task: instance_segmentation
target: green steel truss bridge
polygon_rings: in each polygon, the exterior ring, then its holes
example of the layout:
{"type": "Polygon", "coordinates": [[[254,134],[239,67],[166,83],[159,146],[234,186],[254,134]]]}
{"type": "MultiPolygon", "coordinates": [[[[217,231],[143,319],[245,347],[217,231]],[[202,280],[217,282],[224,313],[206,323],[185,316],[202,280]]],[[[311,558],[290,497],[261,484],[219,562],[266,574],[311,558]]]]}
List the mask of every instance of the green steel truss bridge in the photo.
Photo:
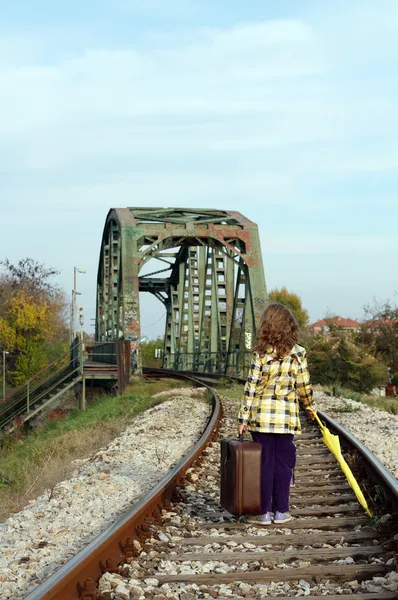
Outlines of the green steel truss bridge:
{"type": "Polygon", "coordinates": [[[266,304],[266,288],[257,226],[238,212],[214,210],[143,208],[113,208],[107,214],[100,252],[97,285],[96,342],[83,347],[79,339],[74,340],[70,350],[0,401],[0,432],[12,431],[16,427],[28,422],[32,423],[51,407],[60,396],[71,389],[80,399],[80,408],[86,408],[86,386],[115,388],[121,393],[128,384],[131,373],[142,374],[140,310],[140,292],[152,293],[163,304],[166,315],[163,360],[163,368],[182,371],[197,371],[245,376],[250,360],[256,324],[266,304]]]}
{"type": "Polygon", "coordinates": [[[99,343],[125,339],[131,342],[133,366],[140,373],[142,368],[140,345],[140,309],[139,292],[150,292],[164,305],[166,316],[163,368],[211,372],[240,373],[247,367],[255,334],[255,324],[266,305],[266,287],[257,225],[238,212],[217,210],[165,208],[112,208],[107,215],[100,253],[97,286],[96,338],[99,343]],[[152,261],[154,268],[146,267],[152,261]]]}

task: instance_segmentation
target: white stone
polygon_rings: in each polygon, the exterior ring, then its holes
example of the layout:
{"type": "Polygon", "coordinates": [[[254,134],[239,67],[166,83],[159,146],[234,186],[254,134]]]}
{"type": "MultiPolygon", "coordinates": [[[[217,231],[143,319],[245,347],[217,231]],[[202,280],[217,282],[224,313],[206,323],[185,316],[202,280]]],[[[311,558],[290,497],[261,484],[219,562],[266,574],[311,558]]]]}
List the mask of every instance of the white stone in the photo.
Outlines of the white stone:
{"type": "Polygon", "coordinates": [[[308,596],[310,593],[311,592],[310,585],[308,582],[302,579],[299,582],[300,587],[302,588],[305,596],[308,596]]]}
{"type": "Polygon", "coordinates": [[[130,590],[122,583],[120,583],[116,588],[114,591],[115,595],[115,600],[130,600],[130,590]]]}
{"type": "Polygon", "coordinates": [[[229,596],[233,595],[233,591],[227,585],[223,584],[222,584],[219,589],[220,595],[224,595],[229,596]]]}
{"type": "Polygon", "coordinates": [[[382,590],[384,589],[380,586],[375,585],[370,581],[364,581],[363,583],[362,581],[362,586],[368,591],[366,592],[376,593],[384,591],[382,590]]]}
{"type": "Polygon", "coordinates": [[[383,524],[387,522],[392,519],[392,518],[391,514],[385,514],[380,517],[379,522],[383,524]]]}
{"type": "Polygon", "coordinates": [[[146,578],[148,579],[144,579],[144,583],[149,586],[157,587],[159,584],[159,580],[155,578],[146,578]]]}
{"type": "Polygon", "coordinates": [[[130,586],[130,599],[133,600],[141,600],[145,598],[145,596],[143,591],[140,587],[133,585],[134,586],[130,586]]]}

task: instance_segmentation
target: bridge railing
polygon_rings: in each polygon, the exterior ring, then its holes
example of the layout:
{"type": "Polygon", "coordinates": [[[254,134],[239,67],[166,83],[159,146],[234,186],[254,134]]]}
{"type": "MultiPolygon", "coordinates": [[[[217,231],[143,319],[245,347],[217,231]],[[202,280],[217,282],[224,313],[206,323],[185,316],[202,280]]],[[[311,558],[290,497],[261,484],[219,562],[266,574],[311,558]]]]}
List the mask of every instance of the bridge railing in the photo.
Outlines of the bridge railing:
{"type": "Polygon", "coordinates": [[[232,353],[224,352],[205,352],[177,353],[164,356],[164,367],[176,370],[215,373],[224,373],[228,375],[240,376],[245,377],[250,366],[252,355],[252,351],[237,351],[232,353]]]}
{"type": "Polygon", "coordinates": [[[85,346],[86,351],[88,360],[94,362],[104,364],[117,365],[117,342],[93,342],[95,343],[90,343],[85,346]]]}
{"type": "Polygon", "coordinates": [[[104,367],[109,366],[110,368],[114,367],[117,371],[118,377],[118,387],[119,393],[123,392],[129,382],[131,369],[131,355],[130,342],[126,340],[120,340],[113,342],[96,342],[85,345],[85,354],[87,357],[86,367],[95,366],[97,363],[104,367]]]}
{"type": "Polygon", "coordinates": [[[83,364],[81,352],[81,345],[78,341],[71,349],[66,352],[60,357],[39,371],[20,386],[7,395],[0,403],[0,430],[15,421],[24,414],[29,413],[34,410],[46,399],[56,392],[62,385],[66,385],[82,374],[83,368],[83,364]]]}

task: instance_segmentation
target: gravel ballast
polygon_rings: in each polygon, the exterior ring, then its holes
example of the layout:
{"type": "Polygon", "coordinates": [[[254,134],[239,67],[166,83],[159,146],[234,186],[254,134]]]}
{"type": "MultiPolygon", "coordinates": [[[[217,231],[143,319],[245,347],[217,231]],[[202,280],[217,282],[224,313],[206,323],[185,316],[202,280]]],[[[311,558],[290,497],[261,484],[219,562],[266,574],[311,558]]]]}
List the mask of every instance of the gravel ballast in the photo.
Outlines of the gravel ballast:
{"type": "MultiPolygon", "coordinates": [[[[176,501],[169,508],[162,511],[161,523],[151,526],[151,536],[141,544],[136,540],[137,557],[122,566],[120,573],[105,573],[99,583],[99,590],[107,597],[117,600],[200,600],[224,599],[243,600],[247,598],[296,597],[316,596],[325,597],[336,594],[342,597],[356,593],[398,593],[398,574],[394,557],[388,558],[387,565],[393,570],[384,576],[362,581],[355,579],[348,581],[308,577],[304,579],[298,576],[297,580],[279,581],[277,574],[272,581],[252,581],[233,581],[237,574],[277,569],[279,576],[282,569],[304,569],[316,564],[303,555],[306,551],[315,552],[333,548],[338,552],[344,549],[355,551],[355,544],[346,543],[344,529],[334,542],[321,542],[322,530],[308,528],[294,531],[287,526],[272,530],[250,526],[233,532],[215,527],[202,529],[201,524],[210,524],[210,518],[216,524],[224,519],[219,503],[219,474],[220,450],[219,443],[214,441],[208,445],[204,460],[187,471],[184,485],[179,488],[176,501]],[[291,561],[288,556],[271,557],[268,550],[284,550],[288,552],[293,549],[294,537],[285,544],[283,538],[292,535],[313,535],[313,541],[301,548],[291,561]],[[197,575],[201,577],[208,575],[225,575],[224,583],[210,582],[190,582],[189,578],[197,575]],[[221,553],[248,555],[245,559],[236,562],[223,559],[221,553]],[[180,582],[161,583],[162,576],[182,575],[180,582]],[[281,542],[268,544],[268,539],[279,535],[281,542]],[[208,554],[208,558],[193,558],[191,553],[208,554]],[[253,553],[263,553],[264,558],[253,558],[253,553]],[[208,542],[203,546],[203,536],[208,537],[208,542]],[[184,560],[176,560],[176,555],[184,556],[184,560]],[[189,543],[183,543],[187,537],[189,543]]],[[[235,436],[239,400],[222,396],[224,415],[220,437],[235,436]]],[[[360,559],[346,556],[333,562],[337,565],[354,565],[360,559]]],[[[385,559],[375,555],[366,561],[375,565],[383,563],[385,559]]],[[[366,531],[369,524],[356,526],[356,531],[366,531]]],[[[376,538],[368,543],[374,545],[379,544],[376,538]]],[[[384,515],[384,522],[390,519],[390,515],[384,515]]],[[[327,517],[332,521],[337,515],[327,517]]]]}
{"type": "MultiPolygon", "coordinates": [[[[203,390],[183,388],[160,393],[158,397],[173,395],[173,399],[145,412],[105,449],[100,450],[92,457],[78,462],[71,478],[58,484],[53,490],[32,502],[23,510],[0,525],[2,552],[0,556],[0,597],[9,600],[22,598],[110,524],[135,501],[151,489],[178,460],[190,449],[205,427],[211,409],[204,399],[203,390]]],[[[197,526],[208,519],[200,515],[215,510],[219,492],[219,480],[210,467],[219,467],[219,445],[212,442],[207,451],[207,466],[189,470],[184,490],[185,502],[163,513],[163,531],[158,540],[149,540],[138,558],[129,565],[129,581],[117,574],[105,574],[100,583],[100,590],[118,600],[152,598],[158,600],[168,598],[191,600],[195,598],[227,597],[240,598],[279,594],[293,596],[349,594],[358,590],[372,592],[397,591],[398,575],[396,571],[385,577],[363,582],[361,586],[356,580],[343,585],[332,581],[315,584],[311,581],[285,582],[252,585],[244,582],[220,585],[217,589],[193,584],[159,584],[147,558],[165,553],[167,557],[159,558],[158,569],[165,574],[184,572],[188,574],[215,572],[227,574],[236,570],[232,564],[217,560],[217,553],[225,550],[247,552],[260,547],[249,544],[240,546],[229,541],[227,535],[216,529],[207,531],[215,542],[204,549],[212,554],[209,561],[173,562],[174,545],[181,544],[181,525],[187,529],[182,535],[198,537],[204,533],[197,526]]],[[[315,395],[316,405],[338,421],[367,446],[394,475],[398,476],[398,417],[351,400],[331,397],[317,391],[315,395]]],[[[236,430],[236,414],[239,400],[223,398],[225,413],[222,435],[231,435],[236,430]]],[[[254,536],[268,536],[269,531],[247,529],[254,536]]],[[[248,556],[248,569],[257,567],[248,556]]],[[[280,535],[291,533],[289,529],[280,529],[280,535]]],[[[305,562],[297,561],[297,567],[305,566],[305,562]]]]}
{"type": "Polygon", "coordinates": [[[136,501],[151,489],[190,449],[205,429],[211,410],[210,404],[206,401],[203,388],[183,388],[164,391],[154,397],[174,397],[135,418],[122,434],[93,456],[75,462],[76,468],[70,477],[33,501],[21,511],[0,524],[1,551],[0,558],[0,596],[2,600],[22,598],[112,523],[136,501]]]}

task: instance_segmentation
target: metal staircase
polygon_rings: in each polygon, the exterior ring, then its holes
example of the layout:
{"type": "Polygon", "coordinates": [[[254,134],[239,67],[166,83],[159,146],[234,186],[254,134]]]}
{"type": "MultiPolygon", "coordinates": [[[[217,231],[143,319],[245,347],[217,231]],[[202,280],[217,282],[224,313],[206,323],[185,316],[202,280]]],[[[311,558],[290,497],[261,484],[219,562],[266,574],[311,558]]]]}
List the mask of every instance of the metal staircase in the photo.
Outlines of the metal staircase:
{"type": "Polygon", "coordinates": [[[66,353],[40,371],[18,388],[6,396],[0,404],[0,431],[4,433],[10,433],[17,427],[27,422],[40,413],[74,385],[83,379],[83,360],[81,348],[81,344],[77,343],[66,353]]]}
{"type": "Polygon", "coordinates": [[[124,339],[116,342],[96,342],[84,345],[78,340],[74,340],[70,350],[58,359],[41,370],[21,386],[6,396],[0,404],[0,433],[9,433],[39,414],[67,391],[79,383],[81,387],[80,408],[84,410],[86,406],[85,388],[87,380],[96,387],[105,387],[109,390],[116,390],[121,395],[129,382],[131,367],[131,352],[130,343],[124,339]]]}

